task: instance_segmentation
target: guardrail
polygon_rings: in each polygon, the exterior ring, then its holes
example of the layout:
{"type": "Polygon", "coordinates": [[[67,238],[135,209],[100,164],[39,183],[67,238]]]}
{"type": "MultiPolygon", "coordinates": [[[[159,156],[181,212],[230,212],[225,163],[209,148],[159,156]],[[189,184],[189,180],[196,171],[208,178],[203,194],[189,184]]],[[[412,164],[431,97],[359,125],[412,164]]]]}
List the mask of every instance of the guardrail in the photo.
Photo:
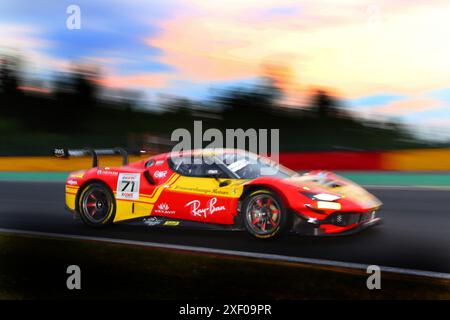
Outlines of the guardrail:
{"type": "MultiPolygon", "coordinates": [[[[284,165],[295,170],[338,170],[373,171],[450,171],[450,148],[448,149],[424,149],[393,151],[366,152],[344,151],[316,152],[288,152],[280,154],[280,162],[284,165]]],[[[92,159],[89,157],[84,157],[69,159],[60,159],[50,156],[48,157],[0,157],[0,171],[12,171],[19,172],[30,171],[63,172],[79,170],[88,168],[92,166],[92,159]]],[[[120,166],[122,162],[120,157],[109,156],[101,157],[100,166],[120,166]]],[[[129,162],[134,162],[149,156],[149,155],[140,156],[134,155],[130,155],[129,162]]]]}
{"type": "Polygon", "coordinates": [[[363,151],[359,152],[349,151],[315,152],[290,152],[280,154],[280,162],[290,168],[296,170],[310,170],[314,169],[325,170],[355,170],[410,171],[450,171],[450,149],[417,149],[413,150],[367,152],[363,151]]]}

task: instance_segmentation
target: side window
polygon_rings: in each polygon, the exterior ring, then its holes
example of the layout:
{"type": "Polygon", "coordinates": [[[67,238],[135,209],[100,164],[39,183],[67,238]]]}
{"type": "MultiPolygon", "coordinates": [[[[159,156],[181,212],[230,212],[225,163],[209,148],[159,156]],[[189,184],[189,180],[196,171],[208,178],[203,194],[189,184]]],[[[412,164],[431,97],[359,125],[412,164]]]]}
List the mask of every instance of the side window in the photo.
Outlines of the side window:
{"type": "Polygon", "coordinates": [[[212,164],[208,164],[204,163],[202,164],[192,164],[190,168],[189,173],[190,176],[199,177],[208,177],[212,175],[210,174],[213,174],[220,178],[227,178],[227,176],[223,169],[218,166],[218,165],[214,163],[212,164]]]}
{"type": "Polygon", "coordinates": [[[174,171],[180,174],[185,176],[198,177],[206,177],[210,176],[212,171],[217,172],[217,176],[220,178],[228,178],[227,174],[224,171],[220,166],[214,163],[210,164],[204,163],[205,162],[199,163],[195,163],[194,158],[171,158],[169,163],[174,171]]]}
{"type": "Polygon", "coordinates": [[[185,176],[189,174],[190,169],[189,158],[172,157],[171,159],[170,157],[168,162],[171,169],[180,174],[185,176]]]}

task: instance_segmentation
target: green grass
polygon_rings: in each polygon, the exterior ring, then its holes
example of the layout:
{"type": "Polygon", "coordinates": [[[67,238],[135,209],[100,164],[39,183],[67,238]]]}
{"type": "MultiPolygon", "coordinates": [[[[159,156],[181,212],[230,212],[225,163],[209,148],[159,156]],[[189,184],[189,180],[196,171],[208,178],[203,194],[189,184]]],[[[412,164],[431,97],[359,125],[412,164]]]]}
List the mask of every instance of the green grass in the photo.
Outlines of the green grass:
{"type": "Polygon", "coordinates": [[[450,299],[450,282],[390,274],[382,274],[382,290],[367,290],[366,285],[367,274],[363,271],[317,266],[294,263],[284,263],[257,259],[195,253],[164,249],[151,249],[142,247],[75,240],[66,240],[8,234],[0,234],[0,299],[93,298],[203,299],[235,298],[260,299],[305,299],[328,298],[359,299],[397,298],[406,299],[450,299]],[[73,264],[79,265],[81,269],[82,289],[77,292],[66,289],[66,267],[73,264]]]}
{"type": "Polygon", "coordinates": [[[0,173],[0,180],[9,181],[7,180],[18,181],[58,181],[62,182],[66,180],[68,173],[66,172],[8,172],[4,171],[0,173]]]}
{"type": "Polygon", "coordinates": [[[363,185],[393,185],[400,186],[398,185],[413,186],[450,186],[450,173],[420,173],[398,172],[341,172],[340,174],[349,179],[363,185]]]}

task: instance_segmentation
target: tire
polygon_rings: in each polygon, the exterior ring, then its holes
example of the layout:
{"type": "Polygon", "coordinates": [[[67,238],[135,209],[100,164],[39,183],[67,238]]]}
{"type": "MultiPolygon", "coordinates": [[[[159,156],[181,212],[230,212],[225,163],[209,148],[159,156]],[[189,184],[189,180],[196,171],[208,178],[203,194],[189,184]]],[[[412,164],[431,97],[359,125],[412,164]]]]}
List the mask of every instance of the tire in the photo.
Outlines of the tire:
{"type": "Polygon", "coordinates": [[[112,224],[115,216],[116,204],[114,196],[110,189],[105,185],[101,183],[93,183],[84,188],[79,197],[78,204],[78,211],[83,222],[92,227],[98,228],[105,227],[112,224]]]}
{"type": "Polygon", "coordinates": [[[271,239],[276,238],[284,234],[289,225],[289,217],[288,212],[279,196],[273,192],[265,189],[259,189],[249,194],[244,200],[242,208],[242,222],[247,232],[253,237],[261,239],[271,239]]]}

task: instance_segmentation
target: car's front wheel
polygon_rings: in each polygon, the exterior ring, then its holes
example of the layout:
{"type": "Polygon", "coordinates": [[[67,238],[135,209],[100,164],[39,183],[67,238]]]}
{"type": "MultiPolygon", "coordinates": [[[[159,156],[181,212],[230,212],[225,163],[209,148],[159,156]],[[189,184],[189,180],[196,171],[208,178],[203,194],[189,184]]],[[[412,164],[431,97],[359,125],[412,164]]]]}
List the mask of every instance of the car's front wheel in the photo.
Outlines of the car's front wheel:
{"type": "Polygon", "coordinates": [[[264,189],[260,189],[249,194],[245,199],[242,206],[243,222],[245,228],[249,234],[257,238],[267,239],[277,237],[284,233],[288,225],[288,213],[279,197],[274,192],[264,189]]]}
{"type": "Polygon", "coordinates": [[[116,208],[114,196],[108,187],[100,183],[92,183],[83,190],[79,198],[78,208],[82,221],[91,227],[103,227],[113,222],[116,208]]]}

